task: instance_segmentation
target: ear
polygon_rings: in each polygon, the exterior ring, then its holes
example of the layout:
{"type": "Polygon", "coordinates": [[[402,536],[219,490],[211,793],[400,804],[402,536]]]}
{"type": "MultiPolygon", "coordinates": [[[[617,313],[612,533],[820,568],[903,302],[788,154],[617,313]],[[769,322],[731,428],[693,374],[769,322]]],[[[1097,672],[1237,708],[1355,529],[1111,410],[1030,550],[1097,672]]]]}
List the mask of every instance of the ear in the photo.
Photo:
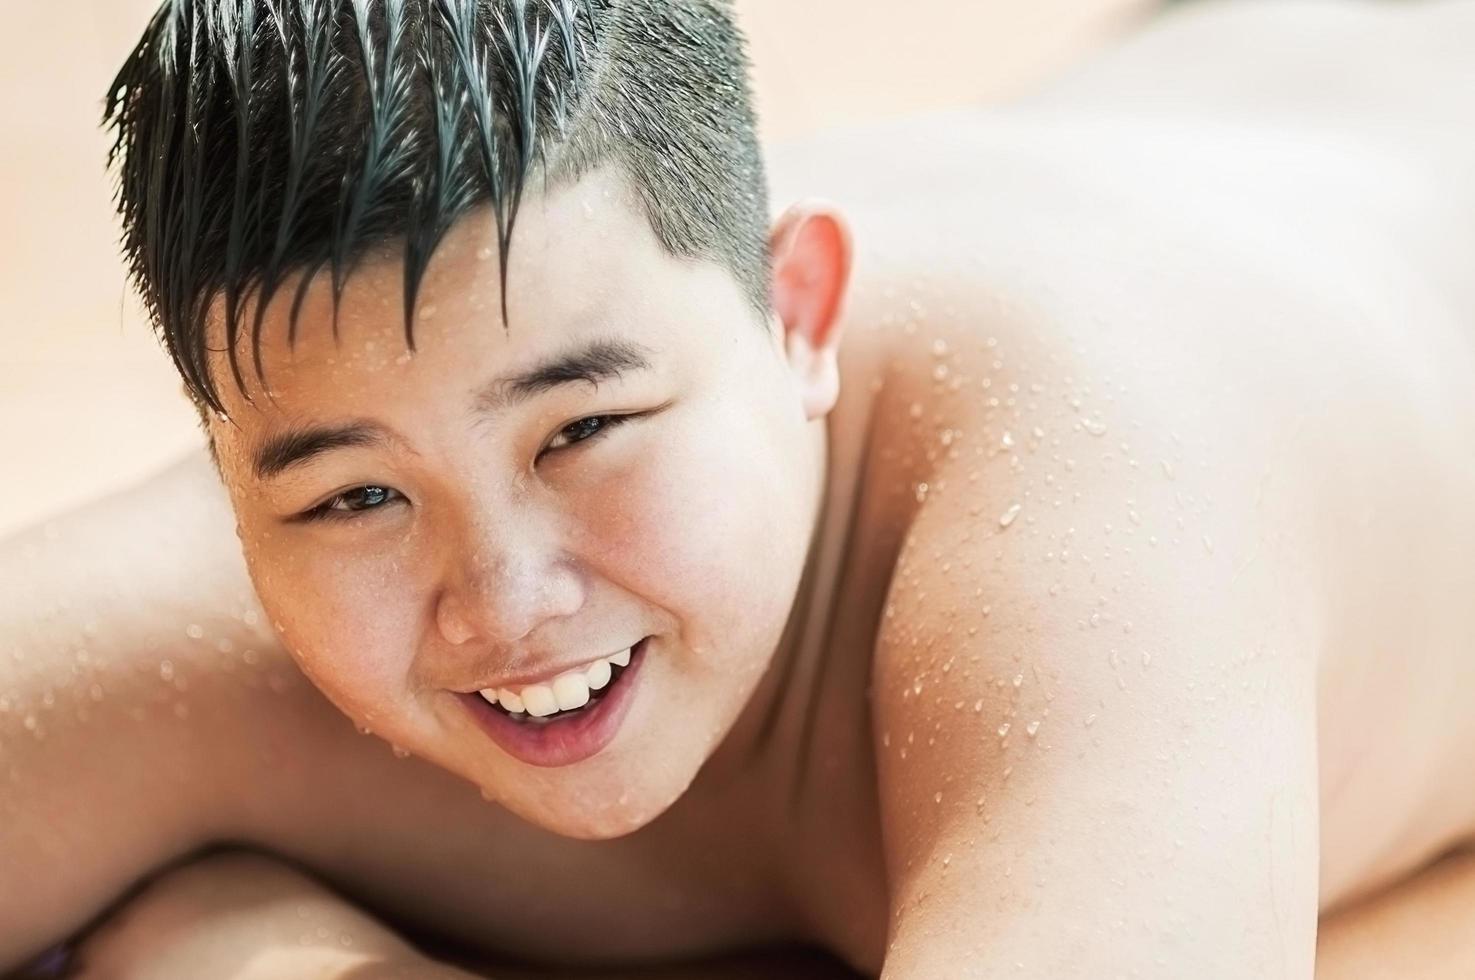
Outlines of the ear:
{"type": "Polygon", "coordinates": [[[851,261],[851,239],[847,223],[835,208],[820,201],[804,201],[791,206],[778,218],[770,236],[770,255],[773,279],[772,305],[784,331],[784,351],[790,368],[799,384],[806,417],[811,420],[823,417],[833,408],[839,393],[838,357],[841,315],[849,281],[851,261]]]}

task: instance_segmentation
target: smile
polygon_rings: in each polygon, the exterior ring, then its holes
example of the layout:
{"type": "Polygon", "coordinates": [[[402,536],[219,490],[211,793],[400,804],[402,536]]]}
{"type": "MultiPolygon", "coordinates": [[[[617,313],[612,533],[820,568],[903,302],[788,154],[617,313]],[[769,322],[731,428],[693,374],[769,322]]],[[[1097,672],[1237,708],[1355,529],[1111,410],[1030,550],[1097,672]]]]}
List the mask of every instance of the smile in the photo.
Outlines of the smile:
{"type": "Polygon", "coordinates": [[[518,688],[490,688],[479,691],[482,697],[515,719],[542,722],[550,721],[597,702],[619,674],[630,664],[633,646],[614,654],[562,673],[549,682],[526,685],[518,688]]]}
{"type": "Polygon", "coordinates": [[[629,649],[559,675],[549,683],[528,685],[516,692],[497,689],[494,702],[487,691],[459,695],[479,727],[501,750],[525,763],[542,767],[567,766],[588,758],[603,750],[615,737],[638,692],[642,666],[651,637],[646,637],[629,649]]]}

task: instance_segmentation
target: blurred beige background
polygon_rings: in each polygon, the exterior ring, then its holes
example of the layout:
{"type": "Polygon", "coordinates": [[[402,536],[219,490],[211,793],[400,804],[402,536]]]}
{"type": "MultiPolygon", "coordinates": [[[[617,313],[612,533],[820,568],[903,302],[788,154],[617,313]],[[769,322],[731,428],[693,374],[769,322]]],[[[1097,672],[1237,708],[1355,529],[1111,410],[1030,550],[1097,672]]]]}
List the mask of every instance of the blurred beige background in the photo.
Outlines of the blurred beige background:
{"type": "MultiPolygon", "coordinates": [[[[154,9],[158,0],[71,0],[67,5],[9,3],[0,40],[0,127],[5,143],[0,205],[8,233],[0,244],[0,282],[7,308],[0,353],[0,471],[10,475],[0,509],[0,536],[145,475],[199,441],[193,414],[124,279],[104,162],[108,141],[98,125],[105,88],[154,9]]],[[[1061,68],[1117,33],[1155,0],[865,0],[736,0],[751,41],[763,134],[768,141],[794,139],[828,127],[925,108],[1002,98],[1061,68]]]]}

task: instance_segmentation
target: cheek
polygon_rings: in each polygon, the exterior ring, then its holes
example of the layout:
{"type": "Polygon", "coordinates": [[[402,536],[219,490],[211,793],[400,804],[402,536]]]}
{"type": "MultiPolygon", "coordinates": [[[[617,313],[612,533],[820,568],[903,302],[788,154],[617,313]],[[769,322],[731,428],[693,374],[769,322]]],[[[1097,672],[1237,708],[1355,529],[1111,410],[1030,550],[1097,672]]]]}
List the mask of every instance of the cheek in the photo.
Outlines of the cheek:
{"type": "Polygon", "coordinates": [[[399,561],[382,558],[322,558],[323,550],[307,545],[292,549],[247,549],[247,561],[260,599],[285,645],[315,685],[348,715],[367,724],[388,712],[403,691],[414,649],[415,612],[411,588],[398,578],[399,561]]]}
{"type": "Polygon", "coordinates": [[[681,619],[689,641],[729,646],[733,641],[754,642],[768,633],[774,616],[786,616],[790,597],[784,593],[787,565],[791,563],[794,539],[802,536],[794,504],[799,476],[787,470],[784,435],[766,430],[764,421],[732,411],[708,413],[665,435],[661,447],[623,473],[610,497],[602,534],[609,577],[681,619]]]}

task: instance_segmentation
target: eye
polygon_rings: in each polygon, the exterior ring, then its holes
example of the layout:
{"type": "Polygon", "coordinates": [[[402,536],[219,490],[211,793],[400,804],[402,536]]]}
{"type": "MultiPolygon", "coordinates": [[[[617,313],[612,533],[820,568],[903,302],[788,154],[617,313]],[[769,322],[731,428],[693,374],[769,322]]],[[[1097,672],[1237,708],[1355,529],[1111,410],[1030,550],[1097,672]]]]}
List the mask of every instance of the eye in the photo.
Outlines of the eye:
{"type": "Polygon", "coordinates": [[[390,488],[373,485],[365,485],[342,492],[299,516],[304,520],[337,520],[352,519],[360,512],[378,509],[396,500],[404,500],[400,493],[390,488]]]}
{"type": "Polygon", "coordinates": [[[555,451],[568,448],[575,444],[590,442],[617,426],[638,416],[635,415],[595,415],[578,420],[563,427],[546,448],[545,451],[555,451]],[[566,439],[566,443],[558,444],[559,439],[566,439]]]}

